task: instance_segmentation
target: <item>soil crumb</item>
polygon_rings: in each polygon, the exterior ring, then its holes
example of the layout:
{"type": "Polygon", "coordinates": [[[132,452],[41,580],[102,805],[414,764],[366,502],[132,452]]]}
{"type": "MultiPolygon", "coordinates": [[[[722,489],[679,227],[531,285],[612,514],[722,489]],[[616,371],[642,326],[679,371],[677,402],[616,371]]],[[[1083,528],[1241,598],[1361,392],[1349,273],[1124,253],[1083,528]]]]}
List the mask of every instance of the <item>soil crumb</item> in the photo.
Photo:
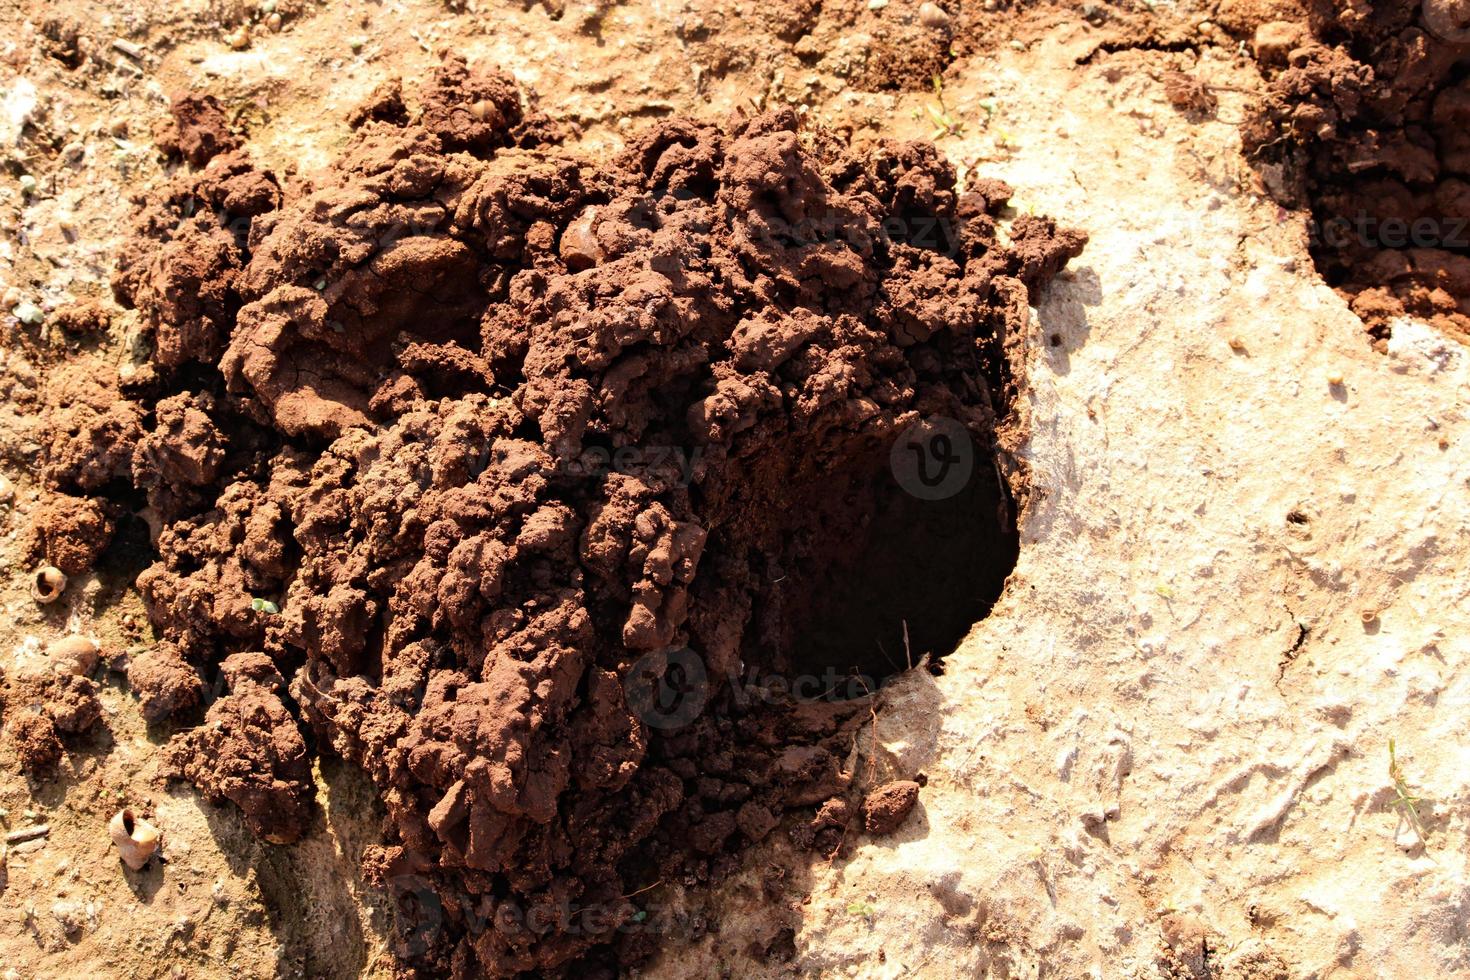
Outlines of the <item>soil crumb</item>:
{"type": "Polygon", "coordinates": [[[196,166],[203,165],[218,154],[234,149],[240,145],[240,139],[232,134],[223,108],[213,95],[188,94],[175,98],[170,106],[172,121],[159,135],[157,145],[165,154],[178,157],[196,166]]]}
{"type": "MultiPolygon", "coordinates": [[[[995,591],[1014,557],[1014,507],[993,460],[1021,381],[1010,359],[1036,293],[1086,242],[1047,218],[1022,214],[998,230],[1009,189],[995,180],[957,190],[955,171],[930,144],[881,142],[861,152],[785,110],[715,121],[665,119],[610,161],[561,150],[549,119],[523,116],[513,80],[451,59],[414,94],[388,85],[352,118],[357,131],[335,166],[289,188],[223,142],[205,165],[144,200],[113,285],[149,326],[152,354],[121,378],[101,364],[77,360],[48,392],[61,412],[47,445],[52,488],[137,509],[151,526],[158,560],[138,578],[151,621],[167,644],[129,672],[153,719],[188,717],[203,685],[229,691],[166,749],[166,770],[234,806],[266,841],[297,840],[313,823],[311,752],[336,752],[374,780],[387,816],[364,873],[395,898],[400,966],[417,975],[589,974],[640,961],[658,946],[659,930],[642,927],[660,884],[716,881],[738,866],[739,852],[787,819],[794,838],[827,848],[854,817],[861,792],[847,761],[877,677],[838,695],[828,682],[864,666],[881,640],[896,670],[954,642],[986,605],[969,594],[960,619],[924,636],[925,594],[899,590],[889,606],[839,586],[878,566],[893,581],[938,582],[959,562],[991,566],[995,591]],[[820,658],[835,676],[800,690],[812,630],[858,606],[884,610],[883,635],[820,658]],[[893,544],[981,523],[959,551],[893,544]],[[956,498],[984,506],[928,512],[920,504],[956,498]]],[[[35,722],[22,723],[39,762],[52,748],[35,722]]]]}
{"type": "Polygon", "coordinates": [[[1470,342],[1470,136],[1470,77],[1470,7],[1459,0],[1382,0],[1372,3],[1333,4],[1320,1],[1309,5],[1306,31],[1292,22],[1269,22],[1258,27],[1254,48],[1270,82],[1269,93],[1244,124],[1245,147],[1261,168],[1266,187],[1285,205],[1311,207],[1311,248],[1322,276],[1346,296],[1380,349],[1388,341],[1393,319],[1409,314],[1428,321],[1463,342],[1470,342]]]}
{"type": "Polygon", "coordinates": [[[868,795],[863,804],[863,813],[866,830],[873,835],[886,835],[896,832],[916,806],[920,791],[919,783],[908,780],[898,780],[886,784],[868,795]]]}

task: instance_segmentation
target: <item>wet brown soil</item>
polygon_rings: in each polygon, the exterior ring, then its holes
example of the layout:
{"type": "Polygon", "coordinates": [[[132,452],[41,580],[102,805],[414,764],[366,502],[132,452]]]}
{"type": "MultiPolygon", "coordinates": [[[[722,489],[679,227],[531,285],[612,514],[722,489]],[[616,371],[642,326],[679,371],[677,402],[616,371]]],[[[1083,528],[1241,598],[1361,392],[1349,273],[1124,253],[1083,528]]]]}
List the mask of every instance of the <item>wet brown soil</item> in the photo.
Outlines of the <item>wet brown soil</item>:
{"type": "MultiPolygon", "coordinates": [[[[1010,189],[980,179],[957,191],[954,170],[930,144],[884,142],[860,152],[788,110],[716,121],[663,120],[611,162],[563,152],[550,119],[526,114],[512,79],[450,60],[417,92],[389,91],[358,115],[358,135],[326,172],[287,180],[256,168],[245,149],[194,131],[214,124],[207,101],[181,103],[176,152],[201,166],[140,203],[135,236],[120,259],[114,292],[147,321],[151,355],[122,373],[100,360],[74,359],[51,382],[46,478],[61,500],[36,531],[41,552],[70,556],[101,548],[118,524],[147,522],[157,558],[137,579],[163,646],[133,660],[130,677],[151,721],[179,724],[164,764],[274,843],[300,839],[312,819],[311,755],[334,752],[372,777],[387,815],[365,872],[398,902],[400,967],[407,973],[463,975],[614,971],[657,947],[642,901],[659,883],[715,881],[736,867],[740,850],[783,825],[799,843],[830,853],[858,826],[860,787],[846,762],[877,682],[926,654],[944,655],[993,601],[1015,559],[1014,508],[995,458],[1020,380],[1008,353],[1037,291],[1084,247],[1085,236],[1029,214],[999,225],[1010,189]]],[[[86,698],[73,679],[48,680],[30,760],[52,765],[86,698]]],[[[916,784],[872,800],[864,819],[886,833],[913,808],[916,784]]]]}
{"type": "Polygon", "coordinates": [[[1306,23],[1281,22],[1264,25],[1256,36],[1256,53],[1271,82],[1268,94],[1244,127],[1246,149],[1263,169],[1267,187],[1287,206],[1309,206],[1313,217],[1311,250],[1326,281],[1344,293],[1379,346],[1389,337],[1393,319],[1408,314],[1428,320],[1452,336],[1470,342],[1470,137],[1470,6],[1458,0],[1380,0],[1369,4],[1311,3],[1306,23]]]}

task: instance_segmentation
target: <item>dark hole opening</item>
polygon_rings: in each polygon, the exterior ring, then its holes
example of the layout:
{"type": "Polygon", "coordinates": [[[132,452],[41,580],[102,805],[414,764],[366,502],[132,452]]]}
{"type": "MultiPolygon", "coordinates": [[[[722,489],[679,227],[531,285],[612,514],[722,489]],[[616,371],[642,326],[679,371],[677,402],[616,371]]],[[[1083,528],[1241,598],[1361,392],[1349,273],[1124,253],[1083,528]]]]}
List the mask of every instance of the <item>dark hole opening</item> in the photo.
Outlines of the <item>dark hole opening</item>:
{"type": "Polygon", "coordinates": [[[781,649],[775,664],[801,696],[843,699],[862,696],[890,676],[919,664],[926,654],[933,662],[953,652],[977,621],[988,615],[1017,559],[1018,545],[1010,496],[989,455],[955,422],[951,431],[926,431],[891,455],[867,459],[848,475],[844,505],[821,516],[847,511],[852,520],[822,521],[818,546],[791,564],[781,595],[781,649]]]}

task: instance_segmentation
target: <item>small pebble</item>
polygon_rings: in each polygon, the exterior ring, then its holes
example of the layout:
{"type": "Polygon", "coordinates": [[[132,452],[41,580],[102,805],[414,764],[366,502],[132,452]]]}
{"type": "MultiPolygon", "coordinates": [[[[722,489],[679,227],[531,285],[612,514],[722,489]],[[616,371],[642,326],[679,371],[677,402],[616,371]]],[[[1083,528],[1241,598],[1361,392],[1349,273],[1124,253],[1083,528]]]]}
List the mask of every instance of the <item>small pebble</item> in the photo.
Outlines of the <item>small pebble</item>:
{"type": "Polygon", "coordinates": [[[143,50],[139,45],[122,38],[115,38],[112,43],[113,48],[123,54],[135,60],[140,60],[143,54],[143,50]]]}
{"type": "Polygon", "coordinates": [[[32,325],[38,324],[44,319],[44,314],[40,307],[28,301],[23,301],[15,306],[12,311],[19,321],[32,325]]]}
{"type": "Polygon", "coordinates": [[[919,20],[926,27],[936,30],[946,29],[950,24],[951,20],[950,15],[931,0],[927,0],[919,7],[919,20]]]}
{"type": "Polygon", "coordinates": [[[37,187],[37,182],[35,177],[29,174],[22,174],[18,179],[19,184],[23,194],[28,196],[34,193],[37,187]]]}
{"type": "Polygon", "coordinates": [[[91,674],[98,664],[99,644],[91,638],[78,634],[74,634],[54,641],[47,646],[45,652],[51,667],[54,671],[84,676],[91,674]]]}

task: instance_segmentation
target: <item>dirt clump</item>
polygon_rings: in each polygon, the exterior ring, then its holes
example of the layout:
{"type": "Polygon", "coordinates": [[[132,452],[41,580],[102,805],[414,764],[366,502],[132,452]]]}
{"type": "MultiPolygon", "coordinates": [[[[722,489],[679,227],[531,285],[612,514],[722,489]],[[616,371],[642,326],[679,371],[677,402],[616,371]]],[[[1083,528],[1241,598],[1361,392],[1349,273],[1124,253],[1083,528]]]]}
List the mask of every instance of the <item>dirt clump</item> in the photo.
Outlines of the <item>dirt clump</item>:
{"type": "MultiPolygon", "coordinates": [[[[1270,82],[1268,93],[1243,126],[1245,147],[1261,166],[1266,186],[1284,204],[1311,208],[1311,249],[1324,279],[1346,296],[1379,347],[1388,340],[1393,319],[1408,314],[1424,319],[1463,341],[1470,341],[1470,139],[1470,85],[1463,70],[1470,61],[1470,24],[1460,25],[1446,15],[1450,5],[1409,0],[1384,0],[1371,4],[1311,4],[1300,44],[1282,54],[1284,42],[1262,41],[1255,49],[1270,82]]],[[[1272,36],[1291,37],[1286,24],[1271,24],[1272,36]]]]}
{"type": "Polygon", "coordinates": [[[34,707],[25,707],[15,711],[7,711],[6,736],[24,771],[34,776],[47,774],[57,766],[64,755],[64,751],[55,722],[48,714],[34,707]]]}
{"type": "Polygon", "coordinates": [[[14,670],[4,677],[0,689],[0,706],[3,710],[6,739],[19,758],[22,768],[34,778],[45,778],[51,775],[65,754],[65,741],[87,734],[102,721],[103,709],[94,683],[69,663],[53,663],[50,658],[42,658],[24,670],[14,670]]]}
{"type": "Polygon", "coordinates": [[[920,790],[919,783],[909,780],[895,780],[873,791],[864,799],[862,810],[865,828],[868,833],[879,836],[892,834],[902,825],[917,804],[920,790]]]}
{"type": "Polygon", "coordinates": [[[49,485],[71,493],[95,491],[129,477],[133,448],[142,431],[143,414],[139,404],[123,397],[118,384],[116,368],[99,358],[82,356],[58,366],[47,379],[43,395],[49,416],[44,437],[42,475],[49,485]]]}
{"type": "MultiPolygon", "coordinates": [[[[164,755],[164,772],[192,781],[211,803],[228,800],[239,807],[252,831],[271,843],[289,843],[299,839],[309,827],[313,794],[310,760],[302,733],[283,702],[285,682],[271,659],[261,653],[239,653],[228,656],[219,667],[229,691],[211,705],[202,724],[171,741],[164,755]]],[[[182,697],[177,677],[172,677],[172,688],[150,689],[150,693],[182,697]]]]}
{"type": "Polygon", "coordinates": [[[187,662],[177,646],[171,643],[163,642],[138,652],[130,658],[127,668],[128,684],[140,701],[145,720],[152,724],[190,712],[201,706],[202,682],[195,668],[187,662]]]}
{"type": "Polygon", "coordinates": [[[228,120],[218,99],[209,94],[186,94],[173,99],[170,106],[171,120],[157,136],[157,145],[166,155],[180,158],[193,166],[202,166],[215,156],[238,147],[242,141],[231,132],[228,120]]]}
{"type": "MultiPolygon", "coordinates": [[[[647,956],[659,939],[644,923],[660,882],[718,880],[794,809],[793,835],[821,847],[855,816],[850,756],[875,677],[850,697],[834,696],[830,676],[804,693],[790,678],[817,671],[807,637],[824,623],[868,615],[878,642],[899,644],[913,622],[917,655],[943,648],[985,610],[1015,556],[1014,508],[992,462],[1020,382],[1008,354],[1036,292],[1084,247],[1085,236],[1030,214],[999,227],[1009,189],[991,180],[964,190],[931,144],[883,142],[863,152],[783,111],[717,122],[663,120],[612,161],[591,161],[558,148],[545,118],[523,118],[511,78],[449,60],[402,113],[391,93],[375,100],[337,164],[289,193],[236,150],[144,201],[114,284],[118,299],[140,311],[154,346],[149,364],[121,386],[90,366],[62,380],[81,395],[49,443],[52,486],[143,504],[159,556],[138,582],[162,645],[135,661],[129,677],[157,719],[192,709],[198,679],[229,690],[166,749],[164,770],[235,806],[267,841],[297,840],[313,822],[311,751],[333,751],[371,776],[386,808],[382,843],[368,850],[364,872],[396,900],[404,970],[461,976],[611,967],[647,956]],[[993,572],[943,628],[923,634],[925,594],[904,595],[899,609],[843,585],[871,565],[920,581],[966,581],[942,559],[993,572]],[[903,544],[917,527],[924,540],[961,539],[943,558],[903,544]],[[948,511],[922,507],[961,462],[948,511]],[[906,481],[894,459],[919,455],[921,482],[906,481]]],[[[837,680],[872,653],[827,654],[837,680]]]]}
{"type": "Polygon", "coordinates": [[[55,325],[64,333],[73,337],[95,337],[106,334],[111,324],[111,313],[107,308],[96,302],[81,302],[64,306],[56,310],[52,318],[55,325]]]}
{"type": "Polygon", "coordinates": [[[33,511],[29,550],[32,557],[54,566],[69,576],[77,576],[90,569],[111,541],[115,528],[115,522],[106,503],[98,498],[81,498],[63,494],[47,494],[33,511]]]}

